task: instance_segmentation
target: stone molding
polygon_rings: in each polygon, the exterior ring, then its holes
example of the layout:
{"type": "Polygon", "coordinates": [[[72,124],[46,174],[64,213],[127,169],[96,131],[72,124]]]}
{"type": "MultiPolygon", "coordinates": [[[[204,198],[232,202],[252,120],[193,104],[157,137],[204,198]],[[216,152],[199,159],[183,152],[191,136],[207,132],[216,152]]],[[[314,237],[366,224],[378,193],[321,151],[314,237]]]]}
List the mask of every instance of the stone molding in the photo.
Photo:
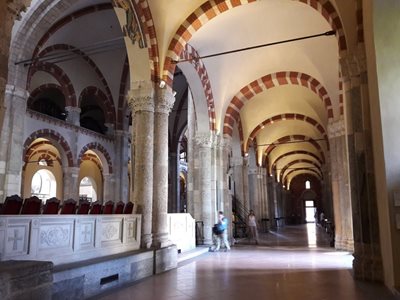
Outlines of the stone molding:
{"type": "Polygon", "coordinates": [[[257,175],[258,173],[258,172],[257,168],[250,168],[248,171],[248,175],[257,175]]]}
{"type": "Polygon", "coordinates": [[[328,135],[329,139],[338,137],[343,136],[345,136],[346,132],[344,120],[342,119],[337,121],[331,122],[328,125],[328,135]]]}
{"type": "Polygon", "coordinates": [[[23,99],[26,101],[29,97],[29,92],[26,90],[16,86],[7,84],[5,88],[5,94],[13,97],[15,96],[19,98],[23,99]]]}

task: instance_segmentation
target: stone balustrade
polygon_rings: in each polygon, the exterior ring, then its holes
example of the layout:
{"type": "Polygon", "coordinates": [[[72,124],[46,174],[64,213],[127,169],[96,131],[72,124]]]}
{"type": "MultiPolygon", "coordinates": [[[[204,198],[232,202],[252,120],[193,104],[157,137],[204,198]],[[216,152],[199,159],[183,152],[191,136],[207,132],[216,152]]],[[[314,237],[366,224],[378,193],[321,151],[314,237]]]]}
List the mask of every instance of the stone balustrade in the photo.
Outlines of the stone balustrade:
{"type": "Polygon", "coordinates": [[[117,254],[140,249],[141,215],[56,215],[52,216],[38,215],[18,215],[0,216],[0,261],[11,260],[25,260],[52,261],[55,265],[59,265],[117,254]]]}

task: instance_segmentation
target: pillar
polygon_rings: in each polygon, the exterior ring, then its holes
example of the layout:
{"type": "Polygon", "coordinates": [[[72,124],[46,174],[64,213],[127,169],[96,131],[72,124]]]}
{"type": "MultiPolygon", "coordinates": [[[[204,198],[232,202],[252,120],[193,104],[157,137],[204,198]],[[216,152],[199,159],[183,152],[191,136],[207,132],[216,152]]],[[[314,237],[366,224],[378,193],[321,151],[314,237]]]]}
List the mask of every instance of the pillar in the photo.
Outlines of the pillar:
{"type": "Polygon", "coordinates": [[[0,149],[0,195],[3,200],[9,195],[21,193],[21,177],[23,157],[22,158],[24,139],[23,141],[26,110],[26,105],[28,97],[28,93],[26,90],[7,84],[5,92],[5,100],[6,111],[4,117],[4,122],[1,134],[0,149]]]}
{"type": "Polygon", "coordinates": [[[169,176],[170,180],[169,185],[169,195],[170,199],[168,203],[168,211],[171,213],[180,213],[183,208],[180,203],[180,179],[179,158],[179,154],[176,150],[169,153],[169,176]]]}
{"type": "Polygon", "coordinates": [[[81,110],[79,107],[67,106],[66,108],[65,106],[66,116],[66,122],[73,125],[80,126],[80,116],[81,110]]]}
{"type": "Polygon", "coordinates": [[[129,188],[128,164],[129,156],[129,132],[121,130],[115,130],[115,145],[116,153],[118,153],[115,158],[115,168],[113,168],[114,173],[115,187],[115,194],[114,199],[117,203],[119,201],[128,202],[129,188]]]}
{"type": "Polygon", "coordinates": [[[365,49],[363,44],[360,44],[355,52],[341,58],[341,63],[343,75],[347,80],[345,115],[347,119],[347,137],[350,166],[351,190],[353,217],[354,247],[354,259],[353,264],[354,276],[359,279],[379,281],[383,281],[383,271],[380,244],[378,215],[376,195],[373,152],[372,149],[370,108],[370,103],[366,65],[365,49]]]}
{"type": "Polygon", "coordinates": [[[154,151],[153,174],[154,179],[153,184],[153,246],[157,248],[162,248],[171,245],[171,241],[169,239],[167,219],[168,207],[168,116],[173,106],[175,99],[170,89],[157,89],[157,94],[155,106],[154,123],[154,151]]]}
{"type": "Polygon", "coordinates": [[[80,182],[78,182],[80,168],[78,167],[68,167],[68,166],[63,168],[63,200],[72,199],[79,201],[79,188],[80,182]]]}
{"type": "MultiPolygon", "coordinates": [[[[329,122],[328,131],[330,147],[331,174],[332,192],[334,211],[335,239],[335,248],[342,250],[353,251],[354,246],[352,224],[352,211],[350,190],[349,167],[349,158],[347,152],[347,144],[344,119],[333,122],[329,122]]],[[[325,203],[323,203],[323,208],[325,216],[328,217],[325,203]]]]}
{"type": "Polygon", "coordinates": [[[242,170],[243,179],[242,177],[243,183],[243,201],[244,211],[249,211],[250,206],[249,193],[249,161],[247,156],[245,157],[243,157],[243,165],[242,163],[243,171],[242,170]]]}
{"type": "Polygon", "coordinates": [[[196,141],[199,161],[198,162],[198,167],[199,189],[199,199],[201,207],[201,221],[203,221],[203,244],[212,244],[212,227],[214,223],[215,207],[215,202],[213,206],[213,200],[211,196],[211,149],[212,141],[210,133],[198,133],[196,136],[196,141]]]}
{"type": "Polygon", "coordinates": [[[154,130],[154,92],[153,83],[149,81],[143,81],[133,83],[134,88],[129,91],[128,96],[128,102],[134,115],[135,125],[131,127],[135,138],[134,143],[134,179],[132,183],[134,188],[133,195],[134,202],[137,213],[142,215],[141,238],[141,248],[150,248],[152,243],[152,210],[153,188],[153,152],[154,130]]]}
{"type": "Polygon", "coordinates": [[[116,198],[115,197],[115,189],[116,185],[115,182],[115,178],[114,174],[103,174],[103,201],[106,202],[112,200],[110,201],[116,202],[120,200],[116,198]]]}

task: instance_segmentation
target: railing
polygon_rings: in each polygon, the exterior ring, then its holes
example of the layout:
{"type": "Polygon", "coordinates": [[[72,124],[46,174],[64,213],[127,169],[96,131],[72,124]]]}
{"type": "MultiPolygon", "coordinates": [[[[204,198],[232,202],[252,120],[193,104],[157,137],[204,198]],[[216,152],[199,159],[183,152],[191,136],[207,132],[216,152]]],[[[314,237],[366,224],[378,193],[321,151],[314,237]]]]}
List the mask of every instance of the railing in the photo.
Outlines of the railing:
{"type": "Polygon", "coordinates": [[[247,237],[247,216],[248,216],[250,212],[245,208],[243,203],[237,198],[233,196],[233,200],[232,206],[235,213],[235,218],[233,222],[233,235],[236,239],[237,238],[247,237]]]}
{"type": "Polygon", "coordinates": [[[0,216],[0,261],[7,260],[32,260],[51,261],[56,265],[80,261],[139,249],[140,245],[141,223],[141,215],[56,215],[52,216],[36,215],[18,215],[0,216]]]}

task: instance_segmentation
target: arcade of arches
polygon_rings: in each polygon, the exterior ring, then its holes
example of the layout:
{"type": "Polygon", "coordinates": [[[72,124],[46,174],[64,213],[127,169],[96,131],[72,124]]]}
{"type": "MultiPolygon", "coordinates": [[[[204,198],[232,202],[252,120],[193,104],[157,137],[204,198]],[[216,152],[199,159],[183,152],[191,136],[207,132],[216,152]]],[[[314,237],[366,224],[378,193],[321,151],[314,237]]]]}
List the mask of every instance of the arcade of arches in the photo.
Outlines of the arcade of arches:
{"type": "Polygon", "coordinates": [[[186,211],[204,224],[204,243],[212,243],[211,231],[218,210],[240,214],[253,209],[259,219],[269,220],[268,227],[276,226],[275,218],[283,218],[287,224],[305,222],[306,200],[313,200],[315,209],[335,225],[335,248],[354,252],[353,270],[357,278],[380,281],[393,290],[400,286],[400,199],[400,156],[397,150],[400,140],[398,135],[400,102],[395,100],[399,95],[400,5],[397,0],[264,0],[176,0],[166,1],[144,0],[13,0],[1,4],[0,80],[1,122],[0,165],[0,191],[2,202],[7,195],[18,194],[25,198],[35,194],[43,198],[109,200],[134,201],[136,213],[142,214],[142,248],[168,246],[167,213],[186,211]],[[210,57],[205,56],[248,47],[328,32],[332,30],[334,34],[210,57]]]}

